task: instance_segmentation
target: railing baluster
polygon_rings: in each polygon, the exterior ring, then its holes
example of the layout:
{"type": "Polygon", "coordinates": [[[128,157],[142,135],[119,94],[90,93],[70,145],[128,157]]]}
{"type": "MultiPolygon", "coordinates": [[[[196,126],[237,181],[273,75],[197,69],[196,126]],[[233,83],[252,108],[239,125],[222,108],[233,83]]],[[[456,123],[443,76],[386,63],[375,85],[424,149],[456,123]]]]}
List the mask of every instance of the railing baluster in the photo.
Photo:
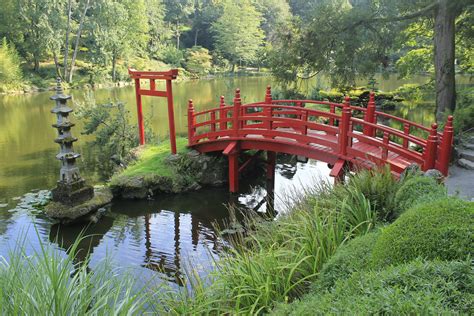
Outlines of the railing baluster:
{"type": "Polygon", "coordinates": [[[303,135],[307,135],[308,124],[307,126],[308,116],[307,111],[303,111],[301,116],[302,124],[302,133],[303,135]]]}
{"type": "Polygon", "coordinates": [[[438,138],[437,131],[437,127],[438,127],[436,123],[433,123],[430,132],[430,134],[427,139],[426,147],[424,153],[424,163],[422,169],[424,171],[431,169],[433,169],[435,166],[437,147],[438,138]]]}
{"type": "MultiPolygon", "coordinates": [[[[410,133],[410,125],[408,123],[404,123],[404,134],[408,137],[410,133]]],[[[403,146],[404,148],[408,148],[409,142],[407,138],[404,138],[403,141],[403,146]]]]}
{"type": "MultiPolygon", "coordinates": [[[[369,100],[366,112],[365,111],[364,121],[368,122],[369,123],[375,123],[375,96],[374,92],[370,92],[369,100]]],[[[375,131],[373,127],[368,125],[365,125],[363,131],[364,135],[373,137],[374,135],[375,137],[375,131]]]]}
{"type": "Polygon", "coordinates": [[[220,125],[219,123],[220,130],[226,130],[227,128],[227,120],[226,122],[227,116],[227,112],[225,108],[223,107],[227,106],[225,104],[225,100],[224,96],[221,96],[220,99],[220,103],[219,107],[220,107],[219,113],[220,125]]]}
{"type": "Polygon", "coordinates": [[[234,101],[233,118],[233,124],[234,136],[237,137],[239,136],[240,120],[241,104],[240,93],[240,89],[236,89],[234,101]]]}
{"type": "Polygon", "coordinates": [[[444,174],[442,175],[448,176],[448,171],[449,165],[451,158],[453,139],[454,132],[453,125],[453,116],[448,116],[446,124],[444,129],[440,148],[439,159],[439,170],[444,174]]]}
{"type": "Polygon", "coordinates": [[[384,132],[383,137],[383,141],[382,156],[382,160],[387,160],[388,156],[388,149],[390,137],[389,139],[389,134],[388,132],[384,132]]]}
{"type": "MultiPolygon", "coordinates": [[[[211,113],[211,133],[214,133],[215,135],[216,129],[216,114],[213,110],[211,113]]],[[[211,139],[217,139],[217,136],[213,135],[212,137],[211,135],[211,139]]]]}

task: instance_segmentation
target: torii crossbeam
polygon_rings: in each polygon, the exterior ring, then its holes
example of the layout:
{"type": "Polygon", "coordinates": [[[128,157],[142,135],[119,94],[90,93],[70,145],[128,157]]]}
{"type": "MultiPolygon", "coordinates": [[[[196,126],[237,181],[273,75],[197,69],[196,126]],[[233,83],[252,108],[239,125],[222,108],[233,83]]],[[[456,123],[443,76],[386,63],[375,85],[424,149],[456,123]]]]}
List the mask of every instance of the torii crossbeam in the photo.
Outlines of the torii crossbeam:
{"type": "Polygon", "coordinates": [[[128,71],[130,76],[135,82],[135,88],[137,108],[139,135],[140,145],[145,145],[145,134],[141,96],[145,96],[166,97],[168,106],[169,132],[171,148],[171,152],[175,155],[177,151],[176,146],[176,137],[174,117],[174,111],[172,87],[172,80],[176,79],[178,75],[178,70],[174,69],[162,72],[146,71],[138,71],[134,69],[129,69],[128,71]],[[162,91],[156,90],[156,80],[166,80],[166,90],[162,91]],[[142,89],[140,80],[150,80],[149,89],[142,89]]]}

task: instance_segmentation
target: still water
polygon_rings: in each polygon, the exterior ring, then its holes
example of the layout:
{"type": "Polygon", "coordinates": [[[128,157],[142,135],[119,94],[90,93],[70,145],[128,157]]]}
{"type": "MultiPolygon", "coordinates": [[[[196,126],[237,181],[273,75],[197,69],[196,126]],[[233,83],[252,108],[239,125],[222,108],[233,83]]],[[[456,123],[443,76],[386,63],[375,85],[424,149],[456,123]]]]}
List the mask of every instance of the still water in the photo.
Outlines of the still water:
{"type": "MultiPolygon", "coordinates": [[[[210,270],[214,259],[218,259],[220,249],[226,246],[226,241],[218,237],[214,230],[215,224],[223,224],[229,217],[227,204],[233,204],[251,209],[265,209],[266,187],[256,179],[243,179],[242,191],[237,195],[230,195],[225,188],[215,188],[177,195],[161,196],[153,201],[115,201],[101,221],[85,230],[86,235],[93,235],[82,242],[81,247],[85,250],[90,250],[92,267],[109,253],[117,266],[131,268],[135,273],[149,277],[157,271],[163,271],[162,276],[178,284],[187,263],[192,262],[203,274],[210,270]]],[[[51,126],[55,118],[49,111],[54,105],[50,98],[52,91],[28,95],[0,96],[0,256],[5,255],[18,239],[26,239],[26,248],[32,251],[38,247],[38,237],[45,242],[51,242],[62,249],[66,249],[85,227],[58,227],[40,214],[14,207],[18,196],[34,190],[54,187],[59,171],[59,162],[54,158],[59,148],[53,141],[56,132],[51,126]]],[[[235,88],[241,88],[243,103],[263,100],[266,86],[273,83],[271,77],[239,77],[182,82],[174,85],[175,116],[177,133],[186,136],[186,108],[188,99],[193,99],[197,111],[217,106],[220,94],[231,98],[235,88]]],[[[329,170],[325,164],[317,161],[310,161],[306,164],[297,162],[293,157],[279,157],[276,173],[275,192],[275,209],[283,208],[284,192],[296,192],[316,181],[328,178],[329,170]]],[[[79,163],[83,176],[91,182],[98,182],[97,170],[101,164],[94,159],[94,150],[87,144],[92,138],[80,135],[82,124],[72,117],[77,124],[72,133],[80,137],[74,148],[83,155],[79,163]]],[[[155,134],[162,138],[167,136],[167,114],[165,100],[144,97],[144,112],[155,134]]],[[[124,102],[135,119],[135,96],[133,87],[96,90],[93,95],[97,103],[116,101],[124,102]]],[[[410,105],[396,110],[396,114],[424,124],[429,124],[433,119],[433,103],[428,103],[414,111],[410,105]]],[[[379,88],[388,92],[407,82],[395,78],[379,79],[379,88]]],[[[84,101],[86,91],[71,91],[75,104],[84,101]]],[[[425,82],[428,78],[418,77],[414,82],[425,82]]],[[[316,83],[323,88],[327,88],[322,80],[316,83]]]]}

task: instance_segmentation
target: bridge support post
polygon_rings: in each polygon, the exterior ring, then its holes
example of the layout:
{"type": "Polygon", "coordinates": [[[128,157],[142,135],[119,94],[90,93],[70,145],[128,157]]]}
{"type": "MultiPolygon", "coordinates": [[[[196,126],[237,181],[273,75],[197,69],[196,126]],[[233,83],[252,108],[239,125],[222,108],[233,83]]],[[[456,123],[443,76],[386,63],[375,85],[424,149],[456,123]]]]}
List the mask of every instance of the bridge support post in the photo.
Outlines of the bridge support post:
{"type": "Polygon", "coordinates": [[[446,124],[443,133],[439,155],[439,160],[438,169],[444,176],[448,176],[449,165],[451,158],[453,138],[454,133],[453,124],[453,116],[448,116],[446,124]]]}
{"type": "Polygon", "coordinates": [[[229,190],[230,192],[234,193],[238,192],[239,188],[239,156],[238,151],[233,153],[232,153],[228,155],[229,163],[229,190]]]}
{"type": "Polygon", "coordinates": [[[238,192],[239,188],[239,150],[240,152],[239,143],[236,141],[232,142],[224,149],[223,154],[228,156],[229,168],[229,191],[233,193],[238,192]]]}
{"type": "Polygon", "coordinates": [[[274,182],[275,176],[276,156],[276,152],[272,151],[267,151],[267,169],[266,176],[267,180],[274,182]]]}
{"type": "MultiPolygon", "coordinates": [[[[370,92],[369,100],[366,113],[364,119],[366,122],[374,124],[375,122],[375,112],[376,108],[375,101],[375,95],[373,91],[370,92]]],[[[365,125],[363,131],[364,135],[373,137],[374,135],[375,137],[375,131],[373,127],[365,125]]]]}
{"type": "Polygon", "coordinates": [[[426,149],[424,153],[424,162],[422,170],[424,171],[435,168],[436,157],[437,149],[438,138],[437,131],[437,127],[438,127],[436,123],[433,123],[427,141],[426,149]]]}

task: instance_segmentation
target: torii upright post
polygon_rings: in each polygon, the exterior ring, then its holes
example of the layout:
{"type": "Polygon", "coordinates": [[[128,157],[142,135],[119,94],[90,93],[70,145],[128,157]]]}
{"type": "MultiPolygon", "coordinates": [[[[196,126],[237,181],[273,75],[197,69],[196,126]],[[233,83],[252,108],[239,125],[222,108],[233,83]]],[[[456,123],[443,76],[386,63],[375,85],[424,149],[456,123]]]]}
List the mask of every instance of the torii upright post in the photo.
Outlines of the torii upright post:
{"type": "Polygon", "coordinates": [[[133,69],[129,69],[129,75],[135,82],[135,87],[137,107],[138,124],[140,145],[145,145],[145,136],[142,103],[141,97],[144,95],[148,96],[165,97],[167,98],[168,109],[169,127],[171,150],[173,154],[177,154],[176,143],[176,137],[174,117],[174,111],[172,87],[172,80],[176,79],[179,71],[175,69],[163,72],[139,71],[133,69]],[[166,80],[166,90],[162,91],[156,90],[156,80],[166,80]],[[141,80],[150,80],[149,89],[142,89],[140,81],[141,80]]]}

